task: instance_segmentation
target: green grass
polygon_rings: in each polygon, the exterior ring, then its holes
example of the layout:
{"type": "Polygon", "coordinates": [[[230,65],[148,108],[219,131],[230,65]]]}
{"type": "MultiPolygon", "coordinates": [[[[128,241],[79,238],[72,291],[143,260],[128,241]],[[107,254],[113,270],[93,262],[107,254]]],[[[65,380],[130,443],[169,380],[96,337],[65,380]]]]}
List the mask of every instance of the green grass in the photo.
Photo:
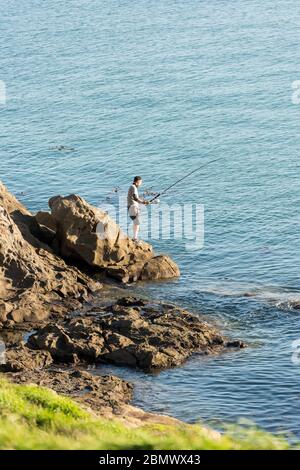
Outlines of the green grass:
{"type": "Polygon", "coordinates": [[[0,376],[0,449],[144,449],[262,449],[286,449],[290,447],[283,437],[276,437],[251,426],[237,426],[229,428],[221,436],[209,431],[200,425],[187,425],[183,424],[178,426],[154,425],[148,425],[136,428],[128,427],[116,420],[110,420],[99,418],[81,408],[77,403],[66,397],[57,394],[51,390],[33,385],[13,385],[0,376]]]}

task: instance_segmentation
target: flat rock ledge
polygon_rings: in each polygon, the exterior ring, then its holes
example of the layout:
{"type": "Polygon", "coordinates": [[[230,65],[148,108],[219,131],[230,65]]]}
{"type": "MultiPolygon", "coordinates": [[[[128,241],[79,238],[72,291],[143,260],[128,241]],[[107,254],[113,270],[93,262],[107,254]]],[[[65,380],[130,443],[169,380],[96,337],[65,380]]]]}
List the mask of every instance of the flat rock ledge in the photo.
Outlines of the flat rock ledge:
{"type": "Polygon", "coordinates": [[[55,365],[50,353],[46,351],[36,351],[29,348],[22,341],[21,343],[8,345],[5,352],[5,363],[0,365],[0,370],[11,382],[22,384],[28,383],[49,388],[61,394],[68,395],[94,411],[99,412],[102,416],[107,415],[111,415],[122,414],[124,406],[131,401],[133,393],[133,386],[126,381],[118,377],[111,375],[96,375],[76,367],[64,367],[55,365]]]}
{"type": "Polygon", "coordinates": [[[216,354],[228,348],[242,348],[246,345],[240,341],[230,341],[220,334],[216,329],[204,322],[197,316],[183,309],[173,305],[162,303],[154,303],[134,298],[122,298],[112,305],[85,312],[84,316],[71,315],[57,323],[50,322],[29,337],[27,347],[50,355],[53,363],[93,364],[106,363],[137,368],[147,371],[159,370],[180,365],[190,356],[194,353],[209,354],[216,354]]]}
{"type": "Polygon", "coordinates": [[[70,397],[81,404],[82,406],[96,414],[107,419],[116,419],[121,422],[130,427],[142,426],[146,424],[157,425],[185,425],[180,420],[164,415],[160,415],[144,411],[130,404],[133,393],[133,386],[126,381],[111,375],[95,375],[87,371],[72,367],[67,369],[52,366],[51,368],[39,369],[22,368],[21,370],[13,372],[7,372],[6,376],[11,382],[19,384],[34,384],[40,386],[49,388],[56,392],[70,397]]]}
{"type": "Polygon", "coordinates": [[[103,416],[108,415],[116,415],[122,413],[122,408],[131,401],[133,393],[133,386],[126,381],[118,377],[111,375],[94,375],[86,371],[80,370],[64,370],[60,367],[47,370],[34,370],[32,371],[24,370],[17,373],[9,373],[5,375],[13,382],[21,384],[30,383],[49,388],[57,392],[68,396],[103,416]]]}

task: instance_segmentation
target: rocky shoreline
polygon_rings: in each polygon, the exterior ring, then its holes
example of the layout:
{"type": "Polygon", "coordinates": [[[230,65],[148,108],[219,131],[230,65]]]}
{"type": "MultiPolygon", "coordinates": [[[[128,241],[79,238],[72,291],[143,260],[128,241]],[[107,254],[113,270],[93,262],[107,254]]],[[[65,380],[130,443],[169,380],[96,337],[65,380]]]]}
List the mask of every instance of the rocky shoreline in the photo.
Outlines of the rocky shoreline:
{"type": "Polygon", "coordinates": [[[99,369],[103,363],[143,369],[146,373],[180,365],[193,354],[219,354],[230,348],[240,349],[246,346],[240,340],[232,341],[195,315],[173,304],[161,302],[124,295],[122,288],[114,300],[109,299],[109,278],[113,277],[121,282],[154,279],[166,279],[180,275],[177,265],[166,255],[154,255],[151,245],[144,243],[136,244],[125,235],[106,213],[91,206],[78,196],[56,197],[49,199],[50,213],[43,212],[33,215],[0,183],[0,336],[5,345],[5,361],[0,370],[12,381],[18,383],[33,383],[49,387],[58,392],[69,395],[101,415],[114,415],[130,421],[150,419],[159,420],[168,419],[148,414],[131,406],[132,385],[116,376],[94,374],[86,369],[96,364],[99,369]]]}

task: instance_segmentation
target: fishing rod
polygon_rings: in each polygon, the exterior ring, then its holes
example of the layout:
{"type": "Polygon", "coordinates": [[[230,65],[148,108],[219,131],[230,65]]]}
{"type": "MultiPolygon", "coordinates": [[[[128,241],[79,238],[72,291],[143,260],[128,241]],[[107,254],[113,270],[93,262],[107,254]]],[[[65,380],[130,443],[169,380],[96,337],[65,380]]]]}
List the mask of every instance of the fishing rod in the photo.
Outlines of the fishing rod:
{"type": "Polygon", "coordinates": [[[204,167],[214,162],[221,160],[224,157],[219,157],[219,158],[212,160],[197,168],[192,171],[183,177],[178,180],[174,183],[165,189],[160,193],[159,193],[153,198],[149,201],[150,204],[154,201],[159,197],[166,193],[168,191],[173,187],[179,183],[204,167]]]}

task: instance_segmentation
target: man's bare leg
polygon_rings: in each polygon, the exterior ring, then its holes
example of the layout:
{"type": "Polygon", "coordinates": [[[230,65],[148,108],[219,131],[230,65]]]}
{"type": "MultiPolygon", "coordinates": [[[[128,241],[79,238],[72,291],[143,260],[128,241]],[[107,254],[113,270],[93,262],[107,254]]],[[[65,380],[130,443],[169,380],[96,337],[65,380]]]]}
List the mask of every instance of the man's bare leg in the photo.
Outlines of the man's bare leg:
{"type": "Polygon", "coordinates": [[[138,240],[138,236],[140,227],[141,226],[137,224],[133,224],[133,238],[136,242],[138,240]]]}

